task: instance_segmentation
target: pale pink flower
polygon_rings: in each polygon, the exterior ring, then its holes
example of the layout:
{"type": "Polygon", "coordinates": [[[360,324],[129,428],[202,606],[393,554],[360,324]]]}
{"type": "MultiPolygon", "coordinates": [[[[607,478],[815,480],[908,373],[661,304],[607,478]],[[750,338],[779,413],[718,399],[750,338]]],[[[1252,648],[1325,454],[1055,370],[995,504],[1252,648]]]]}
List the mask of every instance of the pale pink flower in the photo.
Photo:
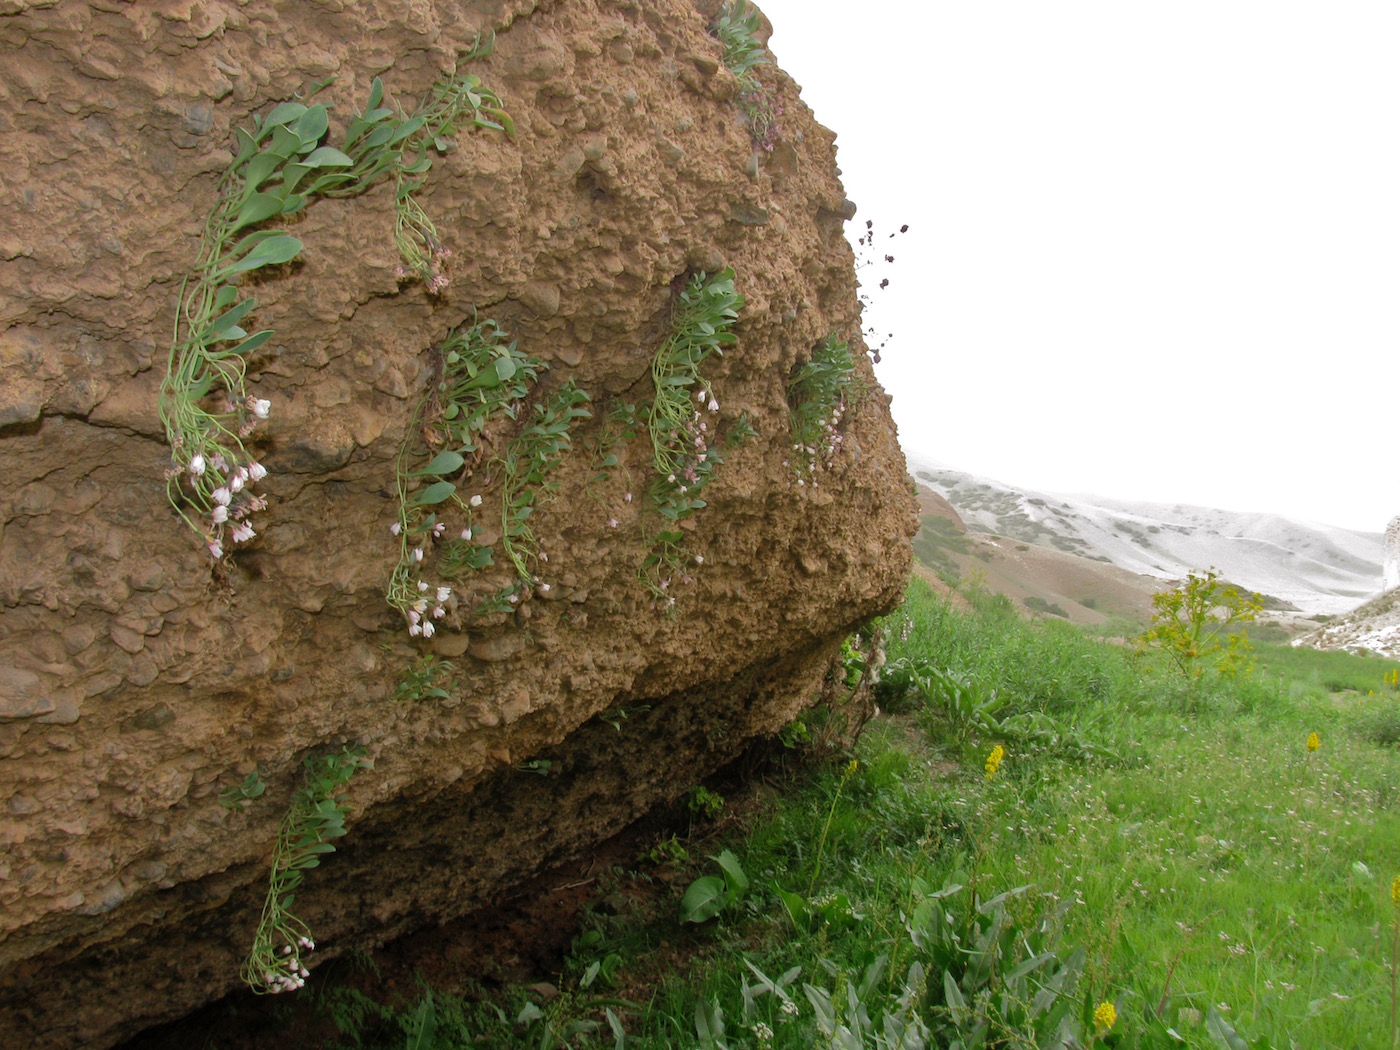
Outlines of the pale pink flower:
{"type": "Polygon", "coordinates": [[[245,480],[241,474],[236,473],[229,479],[228,488],[233,493],[238,493],[244,488],[245,480]]]}
{"type": "Polygon", "coordinates": [[[539,588],[542,593],[547,593],[551,590],[551,586],[546,583],[539,584],[539,588]]]}
{"type": "Polygon", "coordinates": [[[421,624],[415,622],[410,624],[409,630],[410,636],[418,636],[422,634],[423,628],[421,624]]]}
{"type": "Polygon", "coordinates": [[[412,626],[419,623],[421,619],[421,613],[415,609],[411,608],[407,611],[407,618],[412,626]]]}
{"type": "Polygon", "coordinates": [[[469,528],[465,528],[461,531],[460,538],[465,541],[470,541],[472,537],[472,530],[469,528]]]}
{"type": "Polygon", "coordinates": [[[423,580],[419,580],[417,583],[417,587],[420,592],[425,592],[429,589],[429,585],[423,580]]]}
{"type": "Polygon", "coordinates": [[[432,615],[434,619],[441,619],[445,614],[445,610],[440,604],[432,609],[432,615]]]}
{"type": "Polygon", "coordinates": [[[191,475],[196,477],[201,476],[205,473],[206,467],[205,457],[197,452],[190,461],[188,469],[191,475]]]}
{"type": "Polygon", "coordinates": [[[708,408],[711,413],[717,413],[719,410],[719,404],[716,400],[712,398],[709,403],[708,408]]]}
{"type": "Polygon", "coordinates": [[[609,518],[607,523],[610,528],[618,528],[618,520],[615,518],[609,518]]]}
{"type": "Polygon", "coordinates": [[[439,586],[436,591],[436,598],[439,603],[444,603],[450,599],[451,589],[447,586],[439,586]]]}
{"type": "Polygon", "coordinates": [[[248,465],[248,474],[252,481],[256,482],[261,480],[266,477],[268,472],[265,467],[258,462],[254,461],[248,465]]]}
{"type": "Polygon", "coordinates": [[[245,521],[238,524],[234,529],[232,533],[232,538],[234,542],[246,542],[257,536],[250,523],[245,521]]]}
{"type": "Polygon", "coordinates": [[[694,560],[697,565],[703,565],[704,561],[704,556],[696,554],[694,560]]]}
{"type": "Polygon", "coordinates": [[[440,538],[444,533],[446,526],[444,522],[437,522],[433,527],[432,531],[435,538],[440,538]]]}
{"type": "Polygon", "coordinates": [[[431,637],[435,632],[435,628],[433,624],[429,619],[422,622],[422,633],[423,637],[431,637]]]}
{"type": "Polygon", "coordinates": [[[266,399],[258,399],[249,397],[246,404],[250,411],[259,419],[267,419],[269,415],[271,406],[271,402],[266,399]]]}
{"type": "Polygon", "coordinates": [[[211,540],[208,544],[208,549],[211,556],[216,560],[222,559],[224,552],[221,543],[216,540],[211,540]]]}
{"type": "Polygon", "coordinates": [[[630,503],[633,498],[633,494],[629,491],[624,494],[624,501],[630,503]]]}
{"type": "Polygon", "coordinates": [[[424,551],[422,547],[413,548],[412,555],[414,562],[422,562],[424,557],[424,551]]]}
{"type": "Polygon", "coordinates": [[[231,493],[229,488],[221,486],[215,489],[211,494],[212,499],[217,503],[227,507],[231,502],[231,493]]]}
{"type": "Polygon", "coordinates": [[[228,509],[225,505],[216,503],[211,512],[211,521],[215,524],[220,524],[226,521],[228,517],[228,509]]]}
{"type": "Polygon", "coordinates": [[[469,505],[473,508],[480,507],[482,504],[482,497],[478,494],[470,496],[469,505]]]}
{"type": "Polygon", "coordinates": [[[402,533],[402,528],[401,522],[396,521],[391,525],[389,530],[393,536],[398,536],[402,533]]]}

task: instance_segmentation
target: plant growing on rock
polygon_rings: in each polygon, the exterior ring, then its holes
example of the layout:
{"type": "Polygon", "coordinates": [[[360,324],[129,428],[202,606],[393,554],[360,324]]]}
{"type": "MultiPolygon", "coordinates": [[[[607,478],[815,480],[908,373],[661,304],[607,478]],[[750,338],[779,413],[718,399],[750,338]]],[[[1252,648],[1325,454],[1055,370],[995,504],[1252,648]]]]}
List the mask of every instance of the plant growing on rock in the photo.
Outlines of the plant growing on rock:
{"type": "MultiPolygon", "coordinates": [[[[557,483],[546,480],[572,446],[570,430],[575,420],[591,417],[585,406],[589,396],[570,380],[544,402],[535,404],[531,423],[509,444],[501,460],[504,476],[502,503],[502,547],[523,586],[535,585],[534,567],[543,556],[529,520],[540,494],[550,496],[557,490],[557,483]]],[[[548,591],[549,584],[541,582],[541,587],[548,591]]]]}
{"type": "Polygon", "coordinates": [[[683,536],[674,525],[707,504],[700,496],[723,459],[723,449],[710,425],[721,409],[712,387],[699,371],[707,358],[737,341],[729,330],[745,300],[734,288],[734,272],[729,268],[712,276],[696,274],[681,291],[675,311],[672,331],[652,361],[653,397],[646,419],[652,445],[655,477],[651,486],[651,499],[668,526],[657,538],[639,573],[652,595],[669,606],[674,602],[668,593],[670,578],[689,558],[682,545],[683,536]]]}
{"type": "Polygon", "coordinates": [[[842,443],[840,425],[847,408],[847,392],[856,388],[855,366],[845,342],[838,341],[833,333],[814,350],[810,360],[799,366],[788,388],[789,425],[793,443],[793,459],[799,485],[816,484],[816,470],[831,468],[842,443]]]}
{"type": "Polygon", "coordinates": [[[251,952],[243,965],[241,977],[256,994],[291,991],[301,987],[309,974],[301,954],[316,949],[309,927],[291,912],[295,893],[307,870],[319,866],[321,857],[336,850],[331,840],[344,836],[345,805],[341,790],[357,770],[370,764],[363,756],[363,747],[349,747],[342,751],[304,760],[305,777],[280,827],[272,862],[269,887],[251,952]]]}
{"type": "MultiPolygon", "coordinates": [[[[448,283],[433,261],[450,255],[413,197],[431,166],[430,150],[445,150],[448,138],[464,125],[511,131],[499,99],[471,74],[460,74],[437,86],[411,117],[383,106],[383,85],[375,78],[365,111],[350,122],[341,149],[323,143],[329,129],[329,106],[292,101],[280,103],[264,116],[254,116],[251,128],[236,128],[237,154],[220,180],[218,200],[206,220],[197,262],[182,284],[174,332],[157,404],[174,460],[166,475],[168,500],[188,526],[200,535],[214,560],[224,557],[226,540],[244,542],[256,536],[250,516],[267,505],[251,488],[268,473],[243,444],[272,408],[270,400],[249,395],[246,386],[247,358],[274,335],[269,328],[249,334],[245,327],[258,302],[240,294],[245,275],[289,264],[301,254],[302,241],[269,224],[297,215],[318,197],[359,195],[384,178],[395,178],[396,238],[406,269],[422,277],[431,293],[439,293],[448,283]]],[[[491,49],[479,43],[463,60],[480,57],[491,49]]]]}
{"type": "Polygon", "coordinates": [[[759,27],[759,13],[744,0],[725,4],[710,28],[710,33],[724,46],[723,63],[739,81],[738,105],[746,117],[754,147],[770,153],[781,136],[779,120],[783,113],[782,104],[774,100],[761,83],[755,72],[756,67],[769,63],[762,44],[756,37],[759,27]]]}
{"type": "Polygon", "coordinates": [[[430,549],[450,530],[444,516],[448,507],[462,514],[439,550],[436,565],[439,577],[452,582],[492,563],[492,548],[475,542],[472,512],[482,504],[481,494],[460,495],[457,484],[467,473],[468,458],[479,459],[489,423],[499,418],[515,419],[521,402],[544,365],[520,350],[494,320],[486,319],[452,332],[434,354],[434,379],[416,405],[396,465],[398,515],[390,530],[399,543],[399,555],[385,599],[406,618],[411,635],[432,637],[435,621],[445,615],[452,597],[452,585],[425,581],[424,561],[430,549]]]}

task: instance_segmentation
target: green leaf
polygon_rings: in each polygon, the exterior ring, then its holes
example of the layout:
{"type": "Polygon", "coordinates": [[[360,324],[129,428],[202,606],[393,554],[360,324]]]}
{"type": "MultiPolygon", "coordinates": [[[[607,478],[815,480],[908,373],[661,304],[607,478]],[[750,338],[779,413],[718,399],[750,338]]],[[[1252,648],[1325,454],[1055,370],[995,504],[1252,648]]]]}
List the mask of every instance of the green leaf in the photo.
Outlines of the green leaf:
{"type": "Polygon", "coordinates": [[[259,347],[275,333],[270,329],[259,331],[226,353],[230,355],[246,355],[259,347]]]}
{"type": "Polygon", "coordinates": [[[373,111],[379,106],[383,96],[383,86],[381,78],[377,76],[372,81],[367,103],[367,110],[373,111]]]}
{"type": "Polygon", "coordinates": [[[728,902],[725,881],[717,876],[702,876],[694,881],[687,889],[680,904],[680,922],[702,923],[719,914],[728,902]]]}
{"type": "Polygon", "coordinates": [[[212,310],[217,312],[226,308],[236,301],[238,296],[238,290],[235,286],[229,285],[224,285],[218,289],[213,305],[212,310]]]}
{"type": "Polygon", "coordinates": [[[293,130],[301,140],[303,144],[318,142],[328,129],[328,118],[327,107],[321,103],[307,109],[297,121],[293,130]]]}
{"type": "Polygon", "coordinates": [[[283,102],[275,107],[265,118],[262,127],[266,128],[284,125],[298,119],[307,112],[308,107],[302,104],[294,102],[283,102]]]}
{"type": "Polygon", "coordinates": [[[452,482],[442,481],[427,487],[414,501],[416,505],[435,505],[447,500],[455,491],[455,486],[452,482]]]}
{"type": "Polygon", "coordinates": [[[200,334],[201,341],[209,342],[221,337],[228,338],[224,333],[233,328],[253,309],[256,304],[255,300],[249,299],[228,310],[210,322],[200,334]]]}
{"type": "Polygon", "coordinates": [[[811,912],[808,902],[801,895],[784,890],[775,881],[774,889],[783,904],[794,927],[800,931],[805,931],[809,929],[811,924],[811,912]]]}
{"type": "Polygon", "coordinates": [[[265,266],[282,264],[290,261],[298,255],[302,248],[302,242],[296,238],[280,233],[259,242],[246,256],[222,270],[221,276],[254,270],[265,266]]]}
{"type": "Polygon", "coordinates": [[[749,881],[742,869],[739,860],[731,851],[726,849],[720,855],[709,857],[718,864],[722,871],[731,897],[735,899],[740,899],[749,887],[749,881]]]}
{"type": "Polygon", "coordinates": [[[448,450],[438,454],[432,460],[416,473],[422,475],[432,475],[439,476],[449,474],[461,468],[464,463],[463,457],[455,451],[448,450]]]}
{"type": "Polygon", "coordinates": [[[1250,1050],[1249,1045],[1223,1017],[1213,1005],[1207,1014],[1206,1023],[1207,1030],[1214,1042],[1223,1050],[1250,1050]]]}
{"type": "Polygon", "coordinates": [[[517,370],[515,362],[510,357],[498,357],[493,365],[499,382],[505,382],[510,380],[515,374],[517,370]]]}
{"type": "Polygon", "coordinates": [[[252,157],[248,163],[244,176],[248,189],[254,189],[258,186],[285,163],[285,158],[263,151],[252,157]]]}
{"type": "Polygon", "coordinates": [[[430,991],[419,1006],[413,1018],[407,1037],[406,1050],[431,1050],[434,1045],[437,1026],[434,1002],[430,991]]]}
{"type": "Polygon", "coordinates": [[[348,167],[354,164],[353,159],[341,151],[329,146],[321,146],[300,162],[308,168],[335,167],[348,167]]]}

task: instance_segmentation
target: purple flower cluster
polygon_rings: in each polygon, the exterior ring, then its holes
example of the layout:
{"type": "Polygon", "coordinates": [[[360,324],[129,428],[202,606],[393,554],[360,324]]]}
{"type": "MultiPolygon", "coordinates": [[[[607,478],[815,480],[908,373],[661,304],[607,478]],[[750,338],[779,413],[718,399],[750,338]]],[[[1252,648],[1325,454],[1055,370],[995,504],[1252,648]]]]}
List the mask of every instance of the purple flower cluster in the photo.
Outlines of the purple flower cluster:
{"type": "Polygon", "coordinates": [[[782,136],[780,119],[786,111],[783,104],[772,97],[755,78],[748,78],[746,85],[740,92],[738,98],[739,104],[747,119],[751,138],[755,147],[767,153],[771,153],[782,136]]]}

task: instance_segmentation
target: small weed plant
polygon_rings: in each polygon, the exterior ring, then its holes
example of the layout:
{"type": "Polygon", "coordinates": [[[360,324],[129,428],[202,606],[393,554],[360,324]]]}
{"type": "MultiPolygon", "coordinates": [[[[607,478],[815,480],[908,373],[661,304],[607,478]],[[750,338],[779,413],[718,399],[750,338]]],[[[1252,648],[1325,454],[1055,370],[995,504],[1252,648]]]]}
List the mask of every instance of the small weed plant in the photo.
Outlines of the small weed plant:
{"type": "MultiPolygon", "coordinates": [[[[303,242],[275,224],[294,218],[318,198],[359,196],[383,179],[395,181],[396,241],[404,262],[398,274],[420,276],[434,295],[448,285],[438,263],[450,254],[414,197],[432,164],[432,152],[447,149],[447,140],[465,125],[511,131],[499,99],[473,75],[464,73],[439,84],[412,116],[384,106],[382,82],[375,77],[365,110],[350,121],[340,149],[325,143],[329,129],[329,106],[289,100],[254,118],[251,128],[235,128],[237,153],[219,182],[219,196],[206,221],[196,264],[182,284],[173,337],[157,405],[174,461],[166,473],[168,500],[186,524],[200,536],[213,560],[221,560],[228,545],[254,539],[252,515],[266,508],[266,499],[252,490],[268,473],[244,444],[273,408],[270,400],[248,394],[246,379],[249,358],[275,334],[269,329],[247,331],[258,302],[241,289],[249,275],[265,276],[294,261],[302,252],[303,242]]],[[[484,56],[491,45],[479,43],[462,61],[484,56]]]]}
{"type": "Polygon", "coordinates": [[[792,441],[792,461],[799,486],[817,485],[817,471],[832,469],[842,444],[841,422],[849,407],[847,397],[858,390],[854,364],[846,344],[833,334],[817,346],[809,360],[798,367],[788,388],[789,428],[792,441]]]}
{"type": "Polygon", "coordinates": [[[587,394],[570,381],[534,407],[531,420],[519,435],[509,443],[501,460],[504,479],[501,518],[502,546],[506,557],[514,568],[519,586],[527,588],[537,585],[547,593],[551,584],[536,580],[535,571],[540,561],[548,557],[540,549],[530,519],[540,498],[552,496],[557,486],[547,478],[572,447],[570,432],[576,421],[590,417],[587,394]]]}
{"type": "Polygon", "coordinates": [[[652,360],[653,397],[647,413],[647,429],[651,440],[654,477],[649,495],[665,525],[638,574],[653,597],[664,608],[674,607],[674,595],[669,592],[673,582],[679,582],[689,563],[701,564],[701,557],[687,554],[679,522],[707,504],[701,495],[724,458],[724,447],[715,434],[720,406],[713,389],[700,370],[706,360],[737,341],[731,329],[745,300],[734,288],[734,271],[727,269],[713,275],[697,274],[683,288],[676,303],[672,331],[652,360]]]}
{"type": "Polygon", "coordinates": [[[242,978],[255,993],[278,993],[300,989],[309,973],[303,962],[302,953],[316,949],[310,930],[291,910],[305,872],[320,865],[322,857],[336,850],[332,840],[345,835],[345,809],[342,789],[358,769],[368,765],[361,748],[354,747],[304,761],[304,785],[297,791],[280,828],[272,862],[269,887],[251,951],[242,968],[242,978]]]}
{"type": "Polygon", "coordinates": [[[434,379],[415,407],[397,462],[396,479],[398,514],[390,529],[400,551],[386,594],[387,602],[404,616],[411,636],[432,637],[436,622],[446,616],[455,604],[453,585],[468,574],[492,564],[492,548],[477,541],[473,515],[483,502],[481,493],[462,493],[458,488],[482,454],[489,424],[514,419],[543,365],[517,348],[495,322],[487,319],[451,333],[434,354],[434,379]],[[429,578],[425,562],[433,551],[440,583],[429,578]]]}
{"type": "Polygon", "coordinates": [[[756,72],[757,68],[769,62],[763,46],[757,39],[759,28],[759,13],[744,0],[725,3],[709,31],[724,46],[723,62],[739,82],[738,104],[746,119],[753,145],[762,152],[772,152],[781,136],[780,118],[783,114],[782,104],[774,98],[761,83],[756,72]]]}

